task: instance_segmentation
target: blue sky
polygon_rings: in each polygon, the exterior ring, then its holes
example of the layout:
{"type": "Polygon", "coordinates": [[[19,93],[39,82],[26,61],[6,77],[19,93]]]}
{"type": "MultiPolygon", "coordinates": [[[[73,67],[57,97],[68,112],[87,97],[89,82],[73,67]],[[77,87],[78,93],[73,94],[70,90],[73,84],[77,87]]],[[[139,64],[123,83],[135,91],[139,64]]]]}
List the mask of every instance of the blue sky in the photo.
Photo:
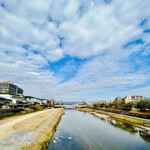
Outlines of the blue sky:
{"type": "Polygon", "coordinates": [[[138,95],[142,95],[145,97],[150,97],[150,11],[150,1],[135,0],[137,1],[125,0],[127,1],[119,0],[52,0],[0,0],[0,80],[3,81],[11,80],[24,89],[24,94],[44,98],[53,98],[59,101],[97,101],[117,97],[115,96],[138,95]]]}

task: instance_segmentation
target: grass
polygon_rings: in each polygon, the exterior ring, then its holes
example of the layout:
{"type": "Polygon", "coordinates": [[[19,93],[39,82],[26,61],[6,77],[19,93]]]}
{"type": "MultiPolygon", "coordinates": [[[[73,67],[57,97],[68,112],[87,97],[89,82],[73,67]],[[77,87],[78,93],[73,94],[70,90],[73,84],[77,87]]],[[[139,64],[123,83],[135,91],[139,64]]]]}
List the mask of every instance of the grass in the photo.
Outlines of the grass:
{"type": "Polygon", "coordinates": [[[138,125],[143,125],[148,124],[150,123],[144,122],[144,121],[132,118],[125,117],[120,115],[112,114],[106,113],[108,112],[104,112],[97,110],[96,110],[89,108],[80,108],[77,110],[84,112],[90,113],[91,112],[95,112],[100,114],[107,115],[111,118],[115,120],[122,121],[123,122],[130,123],[138,125]]]}
{"type": "Polygon", "coordinates": [[[101,110],[114,112],[123,113],[132,114],[136,115],[147,116],[147,117],[150,116],[150,110],[144,111],[134,109],[129,111],[121,110],[123,109],[111,108],[101,108],[101,110]]]}
{"type": "Polygon", "coordinates": [[[93,109],[85,108],[78,108],[79,111],[90,113],[90,112],[94,112],[94,110],[93,109]]]}
{"type": "Polygon", "coordinates": [[[123,117],[125,116],[120,116],[112,114],[109,114],[110,118],[112,118],[116,120],[118,120],[124,122],[132,123],[133,124],[143,125],[146,123],[144,121],[131,118],[123,117]]]}
{"type": "Polygon", "coordinates": [[[97,111],[99,110],[95,110],[94,112],[105,115],[108,115],[108,113],[97,111]]]}

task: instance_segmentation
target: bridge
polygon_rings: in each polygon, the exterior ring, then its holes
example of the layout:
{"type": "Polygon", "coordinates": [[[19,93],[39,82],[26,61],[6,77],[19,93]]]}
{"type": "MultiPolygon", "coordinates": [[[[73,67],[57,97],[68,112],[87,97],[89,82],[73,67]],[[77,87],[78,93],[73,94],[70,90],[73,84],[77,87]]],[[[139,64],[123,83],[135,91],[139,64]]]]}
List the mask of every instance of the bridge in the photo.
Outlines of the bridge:
{"type": "Polygon", "coordinates": [[[78,108],[86,108],[88,106],[86,105],[81,105],[75,104],[77,105],[55,105],[55,107],[59,107],[68,109],[71,108],[73,109],[78,108]]]}

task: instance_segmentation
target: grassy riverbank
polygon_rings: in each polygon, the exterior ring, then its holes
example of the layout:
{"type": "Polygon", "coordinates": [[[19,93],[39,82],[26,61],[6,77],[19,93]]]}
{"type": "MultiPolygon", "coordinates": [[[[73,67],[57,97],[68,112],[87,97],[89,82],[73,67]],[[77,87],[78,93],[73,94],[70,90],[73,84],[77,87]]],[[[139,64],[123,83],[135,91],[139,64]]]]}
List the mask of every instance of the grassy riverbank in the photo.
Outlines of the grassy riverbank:
{"type": "Polygon", "coordinates": [[[125,117],[120,115],[114,114],[110,114],[107,112],[103,112],[99,110],[96,110],[88,108],[79,108],[78,110],[80,111],[89,113],[94,112],[105,115],[107,115],[111,118],[115,120],[121,121],[124,122],[130,123],[138,125],[142,125],[145,126],[150,125],[150,123],[146,122],[142,120],[131,118],[125,117]]]}
{"type": "Polygon", "coordinates": [[[132,116],[139,117],[143,118],[150,119],[150,110],[144,111],[133,109],[129,111],[121,110],[123,109],[111,108],[98,108],[98,109],[103,111],[116,113],[121,114],[132,116]]]}

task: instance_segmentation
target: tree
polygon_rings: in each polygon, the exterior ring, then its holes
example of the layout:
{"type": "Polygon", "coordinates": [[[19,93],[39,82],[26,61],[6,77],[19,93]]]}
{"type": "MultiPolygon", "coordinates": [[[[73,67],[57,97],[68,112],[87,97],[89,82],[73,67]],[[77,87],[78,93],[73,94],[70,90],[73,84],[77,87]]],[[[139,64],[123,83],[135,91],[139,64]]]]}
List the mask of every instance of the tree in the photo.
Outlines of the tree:
{"type": "Polygon", "coordinates": [[[42,110],[43,108],[40,104],[36,104],[35,106],[36,110],[42,110]]]}
{"type": "Polygon", "coordinates": [[[125,105],[125,101],[121,101],[120,104],[120,108],[123,109],[124,109],[125,105]]]}
{"type": "Polygon", "coordinates": [[[101,108],[102,108],[106,105],[104,103],[100,103],[99,106],[101,108]]]}
{"type": "Polygon", "coordinates": [[[96,103],[94,103],[93,106],[93,108],[97,109],[98,108],[98,104],[96,103]]]}
{"type": "Polygon", "coordinates": [[[137,106],[140,110],[145,111],[147,109],[149,109],[150,111],[150,101],[148,100],[140,100],[142,101],[138,102],[137,106]]]}
{"type": "Polygon", "coordinates": [[[137,105],[135,103],[131,102],[127,103],[124,105],[124,110],[128,110],[127,111],[131,110],[134,105],[137,105]]]}

